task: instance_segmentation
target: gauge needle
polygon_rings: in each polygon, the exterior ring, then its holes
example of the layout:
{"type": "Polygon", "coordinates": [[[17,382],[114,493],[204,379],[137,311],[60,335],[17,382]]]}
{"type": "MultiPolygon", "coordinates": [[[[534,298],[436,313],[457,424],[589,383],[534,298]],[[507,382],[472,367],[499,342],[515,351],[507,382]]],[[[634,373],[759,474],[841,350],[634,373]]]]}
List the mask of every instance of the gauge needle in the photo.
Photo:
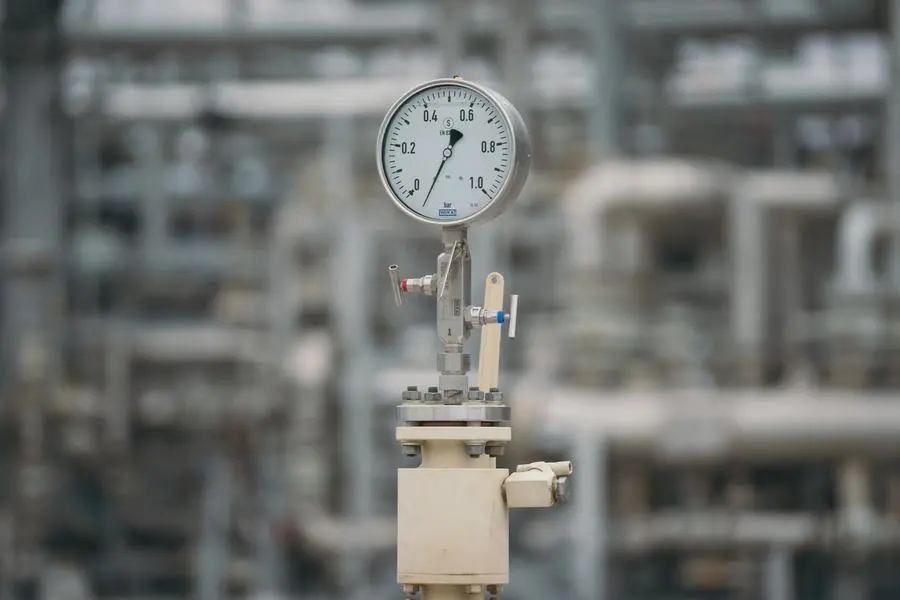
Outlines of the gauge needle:
{"type": "Polygon", "coordinates": [[[452,155],[454,145],[464,136],[461,132],[455,129],[451,129],[449,132],[449,145],[442,151],[442,160],[434,177],[422,206],[424,207],[427,203],[443,168],[447,161],[452,155]]]}

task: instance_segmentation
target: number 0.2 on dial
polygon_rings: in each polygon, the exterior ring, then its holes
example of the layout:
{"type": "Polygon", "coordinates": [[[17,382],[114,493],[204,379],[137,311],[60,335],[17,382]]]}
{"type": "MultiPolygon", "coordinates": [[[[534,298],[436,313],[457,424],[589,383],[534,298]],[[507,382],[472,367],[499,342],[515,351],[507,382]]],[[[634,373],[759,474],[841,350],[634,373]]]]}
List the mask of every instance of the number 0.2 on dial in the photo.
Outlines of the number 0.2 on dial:
{"type": "Polygon", "coordinates": [[[452,225],[488,219],[499,214],[506,202],[519,193],[527,175],[531,154],[527,131],[517,111],[501,96],[468,82],[451,79],[433,81],[415,88],[398,101],[385,118],[379,137],[379,170],[386,189],[404,212],[425,222],[452,225]]]}

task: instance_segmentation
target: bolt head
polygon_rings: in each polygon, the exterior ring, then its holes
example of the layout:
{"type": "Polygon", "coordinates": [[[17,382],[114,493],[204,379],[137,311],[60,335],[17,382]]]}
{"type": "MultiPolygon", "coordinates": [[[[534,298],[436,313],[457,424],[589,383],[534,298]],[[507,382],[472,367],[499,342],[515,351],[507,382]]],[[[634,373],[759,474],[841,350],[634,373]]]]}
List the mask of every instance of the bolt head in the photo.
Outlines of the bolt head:
{"type": "Polygon", "coordinates": [[[473,458],[480,457],[485,451],[485,444],[483,443],[471,442],[466,444],[466,451],[469,456],[473,458]]]}
{"type": "Polygon", "coordinates": [[[502,445],[495,445],[493,446],[488,446],[487,451],[490,456],[495,457],[503,456],[505,453],[505,447],[502,445]]]}
{"type": "MultiPolygon", "coordinates": [[[[404,402],[418,402],[422,400],[422,393],[416,390],[411,390],[407,389],[407,390],[401,393],[401,400],[404,402]]],[[[414,385],[409,387],[415,387],[414,385]]]]}
{"type": "Polygon", "coordinates": [[[484,394],[484,401],[490,403],[502,403],[503,399],[503,394],[498,391],[491,391],[484,394]]]}
{"type": "Polygon", "coordinates": [[[402,443],[402,449],[405,456],[412,458],[420,456],[421,452],[421,447],[419,444],[411,443],[402,443]]]}

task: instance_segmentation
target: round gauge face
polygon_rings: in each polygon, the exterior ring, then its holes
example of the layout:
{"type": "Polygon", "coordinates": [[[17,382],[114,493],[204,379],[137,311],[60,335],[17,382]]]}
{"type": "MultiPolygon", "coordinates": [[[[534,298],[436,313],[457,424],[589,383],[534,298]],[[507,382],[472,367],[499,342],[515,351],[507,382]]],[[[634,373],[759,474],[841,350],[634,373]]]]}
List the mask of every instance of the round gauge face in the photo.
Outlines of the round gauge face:
{"type": "Polygon", "coordinates": [[[388,190],[405,211],[415,217],[432,223],[451,224],[466,222],[485,210],[505,193],[514,168],[516,138],[508,113],[489,95],[472,86],[451,82],[445,82],[423,87],[402,100],[388,116],[383,125],[379,160],[382,178],[388,190]]]}

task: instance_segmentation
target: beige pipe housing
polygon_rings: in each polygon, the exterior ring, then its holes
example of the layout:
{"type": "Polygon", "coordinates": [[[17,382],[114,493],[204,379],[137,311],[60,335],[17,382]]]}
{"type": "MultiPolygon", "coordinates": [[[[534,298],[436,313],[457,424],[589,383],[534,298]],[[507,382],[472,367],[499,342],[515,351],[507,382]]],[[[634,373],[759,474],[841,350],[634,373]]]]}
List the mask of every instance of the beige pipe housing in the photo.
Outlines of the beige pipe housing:
{"type": "MultiPolygon", "coordinates": [[[[398,442],[417,442],[421,444],[422,462],[420,468],[398,469],[397,557],[398,581],[401,585],[436,586],[502,585],[508,583],[508,515],[502,492],[503,482],[509,474],[507,470],[494,468],[492,457],[483,454],[476,458],[469,457],[465,449],[465,440],[507,441],[511,431],[504,427],[397,427],[398,442]]],[[[457,596],[441,596],[441,590],[429,591],[430,597],[461,598],[457,589],[457,596]]]]}
{"type": "Polygon", "coordinates": [[[509,427],[422,426],[416,427],[397,427],[396,441],[421,443],[422,460],[420,468],[398,469],[398,583],[409,586],[482,586],[507,584],[509,575],[508,509],[549,507],[557,503],[559,478],[572,474],[572,463],[567,461],[554,463],[538,462],[522,465],[511,476],[508,470],[496,468],[494,458],[484,454],[473,458],[466,453],[466,441],[507,443],[512,435],[509,427]]]}

